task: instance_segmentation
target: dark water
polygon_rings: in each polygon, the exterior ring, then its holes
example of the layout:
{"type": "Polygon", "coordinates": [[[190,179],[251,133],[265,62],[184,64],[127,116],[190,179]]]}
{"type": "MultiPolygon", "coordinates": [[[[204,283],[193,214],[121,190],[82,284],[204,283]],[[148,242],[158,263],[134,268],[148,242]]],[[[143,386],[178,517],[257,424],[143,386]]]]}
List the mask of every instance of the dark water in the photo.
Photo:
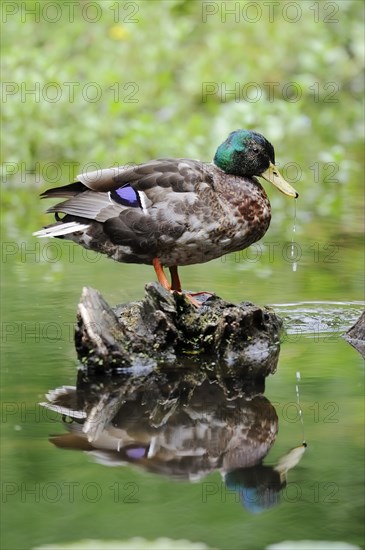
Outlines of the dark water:
{"type": "MultiPolygon", "coordinates": [[[[2,411],[3,453],[2,479],[4,514],[8,526],[3,548],[33,548],[44,544],[85,539],[124,540],[137,536],[152,540],[163,537],[201,542],[212,548],[261,549],[284,540],[341,541],[363,547],[363,362],[359,353],[340,337],[362,312],[360,269],[361,256],[356,235],[347,238],[346,250],[341,244],[330,262],[325,240],[313,247],[307,236],[300,243],[302,254],[295,268],[282,251],[286,241],[271,258],[261,242],[262,256],[255,262],[234,255],[209,264],[182,269],[184,287],[196,289],[212,288],[224,298],[237,301],[248,299],[260,304],[270,304],[283,317],[287,332],[283,339],[277,372],[267,380],[264,405],[256,410],[251,402],[227,401],[220,395],[210,399],[198,394],[189,411],[199,425],[192,436],[191,425],[177,416],[163,437],[170,453],[202,453],[209,447],[210,464],[197,467],[196,459],[183,459],[178,480],[166,456],[158,466],[150,467],[142,459],[153,438],[146,428],[133,426],[134,438],[145,443],[129,447],[128,453],[116,460],[99,450],[62,450],[50,442],[49,437],[67,433],[67,425],[62,425],[61,414],[39,407],[49,389],[76,385],[77,363],[72,340],[76,306],[83,284],[98,288],[112,304],[142,297],[143,284],[154,277],[149,267],[117,265],[105,258],[86,257],[82,250],[66,243],[51,245],[17,241],[5,238],[3,305],[6,318],[2,326],[2,387],[4,391],[2,411]],[[276,409],[278,434],[275,425],[259,447],[254,437],[247,444],[245,421],[258,411],[257,423],[273,416],[276,409]],[[227,477],[228,448],[239,432],[246,442],[238,460],[248,460],[248,466],[227,477]],[[301,445],[304,438],[308,448],[289,454],[292,449],[301,445]],[[276,472],[284,471],[281,486],[276,472]],[[220,403],[217,414],[212,399],[220,403]],[[223,433],[231,434],[226,442],[223,433]],[[243,415],[237,419],[232,412],[243,415]]],[[[120,431],[102,444],[118,450],[120,431]]],[[[136,422],[137,407],[130,417],[136,422]]],[[[121,423],[129,422],[127,412],[121,423]]]]}

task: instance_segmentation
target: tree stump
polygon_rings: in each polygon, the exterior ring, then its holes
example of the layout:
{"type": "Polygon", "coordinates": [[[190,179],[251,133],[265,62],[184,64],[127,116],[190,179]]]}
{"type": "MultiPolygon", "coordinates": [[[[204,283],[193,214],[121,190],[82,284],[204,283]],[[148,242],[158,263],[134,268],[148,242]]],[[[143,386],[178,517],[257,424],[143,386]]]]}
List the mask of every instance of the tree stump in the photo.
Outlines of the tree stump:
{"type": "Polygon", "coordinates": [[[141,374],[153,371],[164,372],[179,369],[203,369],[207,375],[221,380],[236,378],[261,384],[266,376],[275,372],[280,348],[281,319],[272,311],[247,302],[236,304],[226,302],[217,296],[211,294],[198,309],[182,294],[168,292],[159,283],[148,283],[145,288],[144,300],[111,308],[98,291],[84,287],[78,307],[75,340],[78,357],[89,374],[141,374]]]}

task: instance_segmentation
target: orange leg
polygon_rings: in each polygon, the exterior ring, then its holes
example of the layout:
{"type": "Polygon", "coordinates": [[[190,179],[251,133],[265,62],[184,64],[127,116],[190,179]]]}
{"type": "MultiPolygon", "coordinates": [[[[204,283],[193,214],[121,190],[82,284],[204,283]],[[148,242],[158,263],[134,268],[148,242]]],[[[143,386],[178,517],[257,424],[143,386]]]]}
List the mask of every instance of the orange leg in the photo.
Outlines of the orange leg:
{"type": "Polygon", "coordinates": [[[181,284],[178,274],[178,270],[177,266],[173,266],[169,268],[169,269],[171,276],[172,285],[171,283],[171,289],[180,292],[182,291],[181,284]]]}
{"type": "Polygon", "coordinates": [[[154,258],[152,262],[154,268],[159,282],[165,289],[171,291],[171,287],[169,283],[163,270],[163,268],[158,258],[154,258]]]}
{"type": "MultiPolygon", "coordinates": [[[[153,258],[152,264],[155,270],[159,283],[167,290],[172,292],[176,291],[180,293],[182,292],[181,288],[181,284],[178,275],[177,266],[172,266],[174,267],[169,268],[170,270],[172,281],[171,287],[163,270],[163,268],[158,258],[153,258]]],[[[188,300],[196,307],[200,307],[202,305],[198,301],[193,298],[190,294],[185,294],[188,300]]]]}

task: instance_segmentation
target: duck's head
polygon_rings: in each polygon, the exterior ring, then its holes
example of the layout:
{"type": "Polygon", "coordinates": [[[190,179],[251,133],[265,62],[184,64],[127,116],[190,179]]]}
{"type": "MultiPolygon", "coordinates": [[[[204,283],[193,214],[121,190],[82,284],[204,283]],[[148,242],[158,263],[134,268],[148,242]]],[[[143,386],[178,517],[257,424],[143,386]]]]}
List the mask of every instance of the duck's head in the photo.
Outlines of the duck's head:
{"type": "Polygon", "coordinates": [[[285,181],[275,165],[275,153],[272,144],[263,136],[257,132],[242,129],[231,132],[226,141],[219,146],[214,157],[214,163],[226,173],[243,177],[248,177],[257,176],[262,177],[273,184],[282,192],[287,195],[297,198],[298,194],[292,186],[285,181]]]}

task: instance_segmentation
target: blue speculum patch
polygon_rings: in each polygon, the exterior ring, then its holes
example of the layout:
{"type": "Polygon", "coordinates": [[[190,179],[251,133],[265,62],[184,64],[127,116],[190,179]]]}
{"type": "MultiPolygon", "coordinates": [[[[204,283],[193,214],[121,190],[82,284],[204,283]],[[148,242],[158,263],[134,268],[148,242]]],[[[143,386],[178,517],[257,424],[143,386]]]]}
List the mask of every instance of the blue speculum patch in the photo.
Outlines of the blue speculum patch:
{"type": "Polygon", "coordinates": [[[126,186],[121,187],[114,191],[110,192],[110,196],[114,201],[127,207],[141,207],[140,200],[138,194],[131,186],[127,184],[126,186]]]}
{"type": "Polygon", "coordinates": [[[141,447],[143,446],[139,447],[131,447],[127,449],[126,448],[126,453],[129,458],[136,459],[140,459],[145,457],[147,453],[147,451],[146,447],[141,447]]]}

